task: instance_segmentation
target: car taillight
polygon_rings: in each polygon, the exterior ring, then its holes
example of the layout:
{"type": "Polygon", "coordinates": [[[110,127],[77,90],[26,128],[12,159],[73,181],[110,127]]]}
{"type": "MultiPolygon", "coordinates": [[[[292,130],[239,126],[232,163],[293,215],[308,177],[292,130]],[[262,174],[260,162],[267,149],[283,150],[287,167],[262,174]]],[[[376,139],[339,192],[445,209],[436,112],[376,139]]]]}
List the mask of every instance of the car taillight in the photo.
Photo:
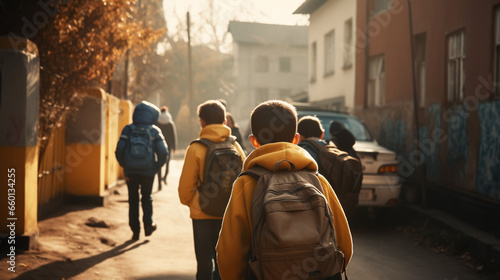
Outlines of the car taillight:
{"type": "Polygon", "coordinates": [[[384,165],[380,167],[379,166],[378,173],[398,173],[398,166],[395,164],[391,165],[384,165]]]}

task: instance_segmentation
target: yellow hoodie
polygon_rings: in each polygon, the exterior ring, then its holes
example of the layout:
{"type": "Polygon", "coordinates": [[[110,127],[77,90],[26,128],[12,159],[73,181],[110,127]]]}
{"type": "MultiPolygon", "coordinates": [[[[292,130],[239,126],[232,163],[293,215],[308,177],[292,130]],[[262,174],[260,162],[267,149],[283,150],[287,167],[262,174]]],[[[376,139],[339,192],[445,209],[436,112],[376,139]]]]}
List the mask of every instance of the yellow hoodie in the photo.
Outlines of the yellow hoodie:
{"type": "MultiPolygon", "coordinates": [[[[178,190],[180,201],[181,203],[190,207],[190,217],[193,219],[222,219],[219,217],[214,217],[204,213],[201,209],[199,203],[199,193],[197,189],[203,177],[205,158],[207,148],[203,144],[197,143],[192,143],[187,149],[185,155],[184,163],[179,183],[178,190]]],[[[211,124],[202,128],[199,134],[199,138],[204,138],[216,142],[224,142],[231,134],[230,128],[221,124],[211,124]]],[[[245,159],[245,154],[240,145],[235,141],[235,147],[244,162],[245,159]]]]}
{"type": "MultiPolygon", "coordinates": [[[[234,182],[231,198],[225,213],[217,247],[217,257],[220,275],[222,279],[231,280],[245,279],[248,269],[248,261],[251,244],[252,233],[251,220],[251,206],[256,180],[250,176],[241,176],[234,182]]],[[[284,142],[265,144],[253,151],[244,162],[243,171],[258,165],[272,171],[274,166],[278,161],[285,159],[293,163],[297,170],[304,169],[317,170],[317,164],[307,152],[295,144],[284,142]]],[[[346,259],[346,266],[352,257],[352,238],[347,220],[336,195],[325,178],[318,174],[325,196],[332,210],[336,237],[339,249],[343,252],[346,259]]],[[[290,169],[290,165],[284,161],[279,169],[290,169]]]]}

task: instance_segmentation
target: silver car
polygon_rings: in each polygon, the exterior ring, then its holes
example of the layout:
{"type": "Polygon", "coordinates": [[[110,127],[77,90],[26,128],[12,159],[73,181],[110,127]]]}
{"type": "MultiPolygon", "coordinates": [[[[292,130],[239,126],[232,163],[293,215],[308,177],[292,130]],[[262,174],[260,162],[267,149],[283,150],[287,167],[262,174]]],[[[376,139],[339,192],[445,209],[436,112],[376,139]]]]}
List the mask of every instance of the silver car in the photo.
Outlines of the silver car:
{"type": "Polygon", "coordinates": [[[298,114],[299,118],[307,115],[316,116],[321,120],[322,125],[325,130],[325,138],[329,139],[329,128],[331,122],[336,121],[343,123],[346,128],[353,134],[356,139],[356,143],[354,147],[358,154],[361,160],[363,169],[363,177],[362,188],[359,195],[359,206],[386,207],[395,206],[398,201],[401,189],[401,181],[398,175],[398,161],[394,152],[380,146],[363,123],[356,117],[346,114],[330,111],[303,109],[298,108],[298,114]]]}

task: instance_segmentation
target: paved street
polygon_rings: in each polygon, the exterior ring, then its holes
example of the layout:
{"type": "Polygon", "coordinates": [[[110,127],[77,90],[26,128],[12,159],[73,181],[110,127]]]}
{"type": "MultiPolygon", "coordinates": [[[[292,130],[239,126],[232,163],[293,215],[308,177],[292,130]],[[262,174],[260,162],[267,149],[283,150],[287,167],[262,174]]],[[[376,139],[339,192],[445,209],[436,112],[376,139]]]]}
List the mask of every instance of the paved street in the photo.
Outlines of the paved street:
{"type": "MultiPolygon", "coordinates": [[[[66,206],[65,210],[39,222],[41,251],[18,255],[16,261],[16,273],[10,273],[4,260],[0,265],[0,279],[180,279],[194,279],[196,265],[193,247],[191,221],[189,217],[188,208],[180,204],[177,195],[177,185],[183,161],[178,159],[171,162],[171,172],[168,179],[168,184],[162,191],[154,193],[154,216],[159,228],[151,237],[146,238],[142,235],[138,242],[130,242],[131,233],[128,227],[127,215],[126,186],[120,186],[112,196],[110,205],[106,207],[83,208],[79,206],[66,206]],[[111,228],[96,228],[90,227],[84,224],[91,216],[110,224],[111,228]]],[[[348,268],[348,276],[352,279],[402,279],[406,280],[419,279],[453,280],[480,279],[494,279],[494,277],[482,276],[456,258],[434,252],[414,244],[414,240],[392,225],[382,225],[376,220],[363,215],[357,215],[351,223],[354,241],[354,256],[348,268]]]]}

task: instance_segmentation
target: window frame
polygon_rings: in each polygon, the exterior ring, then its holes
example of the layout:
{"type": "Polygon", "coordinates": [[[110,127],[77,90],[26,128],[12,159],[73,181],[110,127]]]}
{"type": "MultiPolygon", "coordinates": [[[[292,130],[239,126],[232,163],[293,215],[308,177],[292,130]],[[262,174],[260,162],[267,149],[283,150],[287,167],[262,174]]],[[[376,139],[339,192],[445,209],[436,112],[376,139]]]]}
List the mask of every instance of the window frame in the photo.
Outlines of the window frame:
{"type": "Polygon", "coordinates": [[[373,11],[372,9],[373,15],[376,15],[384,12],[390,9],[392,5],[392,0],[373,0],[373,11]]]}
{"type": "Polygon", "coordinates": [[[353,20],[354,19],[350,18],[344,22],[344,38],[343,59],[343,69],[347,69],[352,68],[354,62],[353,47],[354,30],[353,25],[353,20]]]}
{"type": "Polygon", "coordinates": [[[366,100],[367,107],[380,107],[386,105],[386,64],[385,53],[380,55],[376,55],[369,58],[368,67],[368,81],[367,102],[366,100]],[[377,68],[376,73],[373,73],[372,69],[374,69],[377,68]],[[374,63],[380,63],[380,65],[374,65],[374,63]]]}
{"type": "Polygon", "coordinates": [[[466,38],[465,29],[461,29],[451,33],[446,36],[446,46],[447,50],[446,55],[446,68],[447,102],[451,103],[455,103],[463,101],[465,97],[466,70],[465,66],[466,62],[466,38]],[[455,48],[451,47],[455,44],[455,48]],[[457,50],[457,45],[460,45],[457,50]]]}
{"type": "Polygon", "coordinates": [[[311,68],[310,83],[312,83],[316,82],[317,78],[317,43],[315,40],[311,45],[311,68]]]}
{"type": "Polygon", "coordinates": [[[335,66],[335,29],[332,29],[324,35],[324,77],[329,76],[334,74],[335,66]]]}
{"type": "Polygon", "coordinates": [[[285,57],[279,57],[279,71],[283,73],[290,73],[292,68],[292,61],[291,57],[287,56],[285,57]],[[285,66],[287,67],[284,67],[285,66]]]}

